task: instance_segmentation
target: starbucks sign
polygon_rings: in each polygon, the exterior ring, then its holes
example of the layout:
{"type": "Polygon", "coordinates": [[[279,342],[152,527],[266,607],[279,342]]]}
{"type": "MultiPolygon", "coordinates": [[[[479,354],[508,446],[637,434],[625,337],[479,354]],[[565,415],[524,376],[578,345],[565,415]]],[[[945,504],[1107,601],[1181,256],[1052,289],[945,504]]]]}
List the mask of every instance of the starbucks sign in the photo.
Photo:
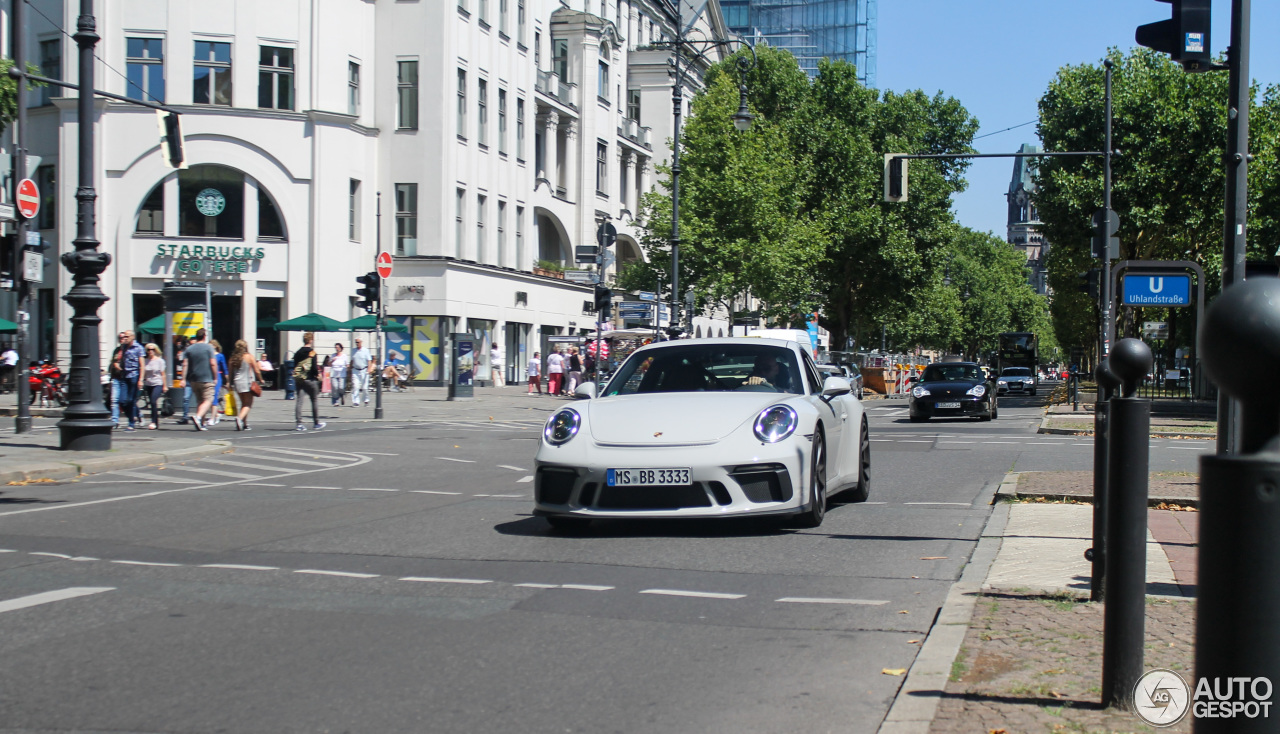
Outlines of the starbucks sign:
{"type": "Polygon", "coordinates": [[[226,200],[222,193],[216,189],[212,188],[205,188],[198,193],[195,200],[196,206],[198,211],[205,216],[210,217],[216,217],[224,211],[226,204],[226,200]]]}

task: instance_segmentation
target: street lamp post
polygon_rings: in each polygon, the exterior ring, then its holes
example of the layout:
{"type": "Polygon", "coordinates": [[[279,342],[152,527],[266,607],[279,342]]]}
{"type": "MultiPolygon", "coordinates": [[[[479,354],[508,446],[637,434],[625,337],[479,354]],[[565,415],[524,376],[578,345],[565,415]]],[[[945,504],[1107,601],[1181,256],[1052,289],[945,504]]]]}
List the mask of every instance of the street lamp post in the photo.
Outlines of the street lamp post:
{"type": "Polygon", "coordinates": [[[96,31],[92,0],[81,0],[76,32],[73,37],[79,48],[78,146],[77,235],[73,243],[75,250],[64,254],[60,260],[72,275],[74,285],[63,298],[72,307],[71,352],[68,386],[68,406],[59,424],[61,448],[65,450],[110,450],[112,425],[109,412],[103,403],[100,376],[99,317],[97,311],[108,299],[99,286],[100,276],[111,263],[111,255],[99,251],[95,233],[94,144],[94,48],[100,38],[96,31]]]}
{"type": "Polygon", "coordinates": [[[669,337],[676,338],[680,333],[681,314],[679,296],[679,195],[681,122],[683,115],[683,86],[697,59],[707,60],[705,54],[712,48],[740,44],[751,50],[751,59],[741,56],[736,61],[740,79],[739,89],[740,107],[733,117],[736,130],[745,131],[751,127],[753,119],[747,104],[746,74],[757,64],[753,46],[737,39],[719,40],[694,40],[687,38],[682,17],[682,7],[685,0],[673,0],[672,10],[675,21],[675,35],[672,41],[652,44],[652,46],[672,49],[672,64],[674,68],[674,81],[672,97],[674,122],[672,160],[672,226],[670,239],[672,262],[670,296],[669,337]],[[690,55],[682,67],[681,62],[686,52],[690,55]]]}

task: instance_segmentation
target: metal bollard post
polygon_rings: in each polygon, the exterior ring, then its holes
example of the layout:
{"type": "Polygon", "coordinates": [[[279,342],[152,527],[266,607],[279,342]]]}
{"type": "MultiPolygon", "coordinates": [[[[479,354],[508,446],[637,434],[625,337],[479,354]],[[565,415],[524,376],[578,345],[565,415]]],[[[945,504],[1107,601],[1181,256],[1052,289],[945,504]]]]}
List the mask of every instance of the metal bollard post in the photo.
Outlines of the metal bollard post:
{"type": "Polygon", "coordinates": [[[1106,552],[1102,692],[1102,704],[1134,711],[1134,686],[1143,673],[1145,618],[1147,526],[1149,462],[1150,400],[1133,397],[1140,381],[1152,365],[1152,354],[1146,344],[1136,339],[1122,339],[1115,344],[1109,358],[1111,371],[1121,380],[1121,395],[1111,399],[1108,431],[1109,457],[1106,517],[1106,552]]]}
{"type": "Polygon", "coordinates": [[[1079,410],[1079,379],[1078,374],[1073,372],[1070,376],[1070,388],[1074,412],[1079,410]]]}
{"type": "MultiPolygon", "coordinates": [[[[1280,684],[1280,542],[1280,386],[1267,377],[1280,369],[1280,279],[1257,277],[1226,289],[1206,312],[1198,341],[1206,376],[1226,394],[1239,401],[1241,408],[1240,454],[1201,457],[1195,677],[1210,684],[1231,679],[1238,681],[1230,703],[1248,704],[1265,691],[1272,703],[1277,699],[1271,688],[1280,684]],[[1263,677],[1268,685],[1253,684],[1263,677]]],[[[1196,719],[1193,727],[1196,734],[1251,734],[1276,731],[1277,706],[1270,706],[1270,716],[1196,719]]]]}
{"type": "Polygon", "coordinates": [[[1099,361],[1095,373],[1099,392],[1095,401],[1095,425],[1093,493],[1092,546],[1084,555],[1091,563],[1091,601],[1100,602],[1105,599],[1106,541],[1106,515],[1108,488],[1109,456],[1109,419],[1110,399],[1114,390],[1120,386],[1120,381],[1111,370],[1108,356],[1099,361]]]}

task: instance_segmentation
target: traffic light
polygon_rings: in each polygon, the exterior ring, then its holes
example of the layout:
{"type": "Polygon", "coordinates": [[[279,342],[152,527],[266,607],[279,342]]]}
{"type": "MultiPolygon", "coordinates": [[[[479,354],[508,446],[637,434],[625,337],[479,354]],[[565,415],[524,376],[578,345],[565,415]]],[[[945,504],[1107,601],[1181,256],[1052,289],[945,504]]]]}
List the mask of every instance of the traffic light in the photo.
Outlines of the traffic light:
{"type": "Polygon", "coordinates": [[[1119,259],[1119,240],[1117,236],[1119,225],[1119,217],[1114,210],[1103,208],[1096,211],[1092,221],[1093,227],[1092,256],[1099,259],[1119,259]]]}
{"type": "Polygon", "coordinates": [[[355,304],[369,313],[374,313],[378,310],[381,292],[381,279],[377,272],[370,272],[355,279],[361,286],[355,293],[360,300],[355,304]]]}
{"type": "Polygon", "coordinates": [[[595,309],[600,319],[603,320],[610,318],[612,301],[612,295],[611,290],[600,285],[595,285],[594,300],[595,309]]]}
{"type": "Polygon", "coordinates": [[[157,109],[166,163],[176,169],[186,168],[184,144],[179,115],[175,113],[166,113],[157,109]]]}
{"type": "Polygon", "coordinates": [[[1098,268],[1093,268],[1086,272],[1077,274],[1077,290],[1084,293],[1088,293],[1092,299],[1097,300],[1100,294],[1100,289],[1102,270],[1098,268]]]}
{"type": "Polygon", "coordinates": [[[908,159],[901,157],[903,154],[884,154],[884,202],[904,202],[908,200],[908,159]]]}
{"type": "Polygon", "coordinates": [[[1173,60],[1181,63],[1185,70],[1193,72],[1213,70],[1214,66],[1210,52],[1211,0],[1157,0],[1172,4],[1172,17],[1168,20],[1142,25],[1137,28],[1135,36],[1139,44],[1170,55],[1173,60]]]}

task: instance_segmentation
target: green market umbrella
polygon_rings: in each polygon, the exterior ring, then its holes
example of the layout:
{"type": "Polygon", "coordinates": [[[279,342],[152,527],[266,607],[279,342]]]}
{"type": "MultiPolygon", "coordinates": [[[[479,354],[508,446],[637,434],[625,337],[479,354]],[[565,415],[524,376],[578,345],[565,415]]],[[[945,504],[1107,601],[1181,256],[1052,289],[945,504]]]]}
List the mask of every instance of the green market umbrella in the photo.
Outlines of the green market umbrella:
{"type": "Polygon", "coordinates": [[[296,318],[280,322],[274,325],[274,329],[278,331],[300,331],[333,332],[344,331],[348,329],[345,323],[316,313],[310,313],[296,318]]]}
{"type": "Polygon", "coordinates": [[[20,329],[16,323],[0,318],[0,333],[11,333],[16,332],[20,329]]]}
{"type": "Polygon", "coordinates": [[[165,316],[162,314],[138,325],[137,331],[150,334],[164,334],[165,330],[165,316]]]}
{"type": "MultiPolygon", "coordinates": [[[[367,314],[343,323],[343,330],[375,331],[377,327],[376,318],[373,314],[367,314]]],[[[408,332],[408,327],[398,322],[392,321],[388,321],[384,324],[383,331],[390,333],[401,333],[408,332]]]]}

